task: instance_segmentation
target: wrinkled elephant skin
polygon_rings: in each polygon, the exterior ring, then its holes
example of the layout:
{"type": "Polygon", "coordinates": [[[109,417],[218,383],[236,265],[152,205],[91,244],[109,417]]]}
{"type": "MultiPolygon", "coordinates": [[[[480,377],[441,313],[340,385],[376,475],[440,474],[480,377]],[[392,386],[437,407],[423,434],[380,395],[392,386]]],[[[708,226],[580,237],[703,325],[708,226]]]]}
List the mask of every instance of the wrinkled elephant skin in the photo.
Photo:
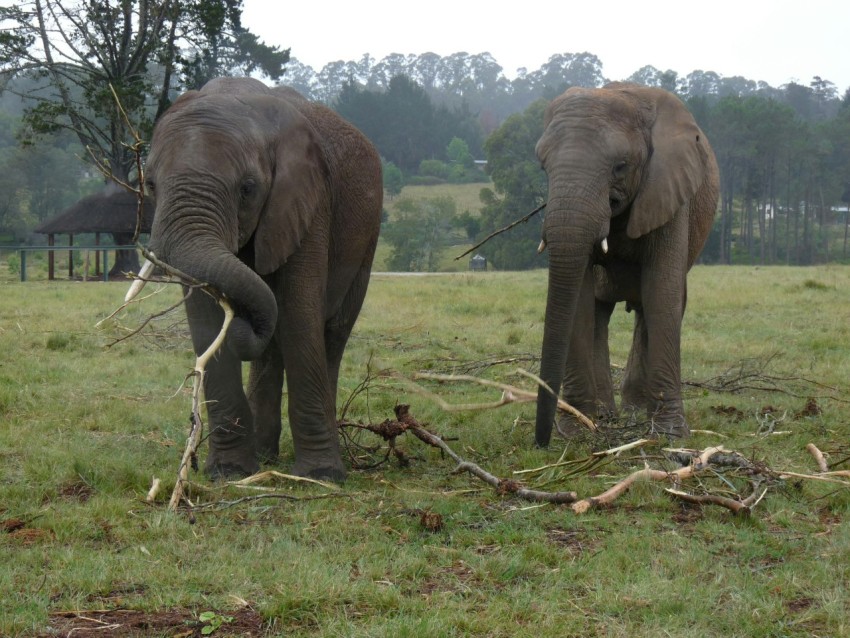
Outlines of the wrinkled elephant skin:
{"type": "MultiPolygon", "coordinates": [[[[689,435],[681,397],[680,360],[681,325],[686,303],[686,276],[703,246],[713,222],[719,191],[718,168],[709,142],[681,101],[665,90],[615,82],[600,89],[570,88],[549,105],[536,151],[548,178],[548,196],[542,243],[549,251],[549,278],[540,375],[546,384],[591,418],[614,414],[616,410],[608,347],[608,323],[616,303],[624,301],[635,316],[633,341],[621,389],[623,408],[645,410],[656,433],[676,437],[689,435]]],[[[548,446],[555,417],[555,398],[542,388],[537,395],[536,444],[548,446]]],[[[558,421],[559,430],[568,434],[575,426],[568,416],[558,421]]]]}
{"type": "MultiPolygon", "coordinates": [[[[286,382],[289,425],[294,439],[295,474],[340,481],[345,479],[335,422],[337,379],[342,355],[365,295],[379,231],[383,192],[379,155],[365,137],[331,110],[306,100],[291,88],[269,88],[257,80],[222,78],[181,96],[156,124],[144,179],[157,204],[150,246],[159,259],[197,279],[209,283],[225,295],[237,312],[223,346],[208,367],[204,385],[210,434],[205,470],[212,476],[246,475],[257,471],[259,462],[278,458],[284,377],[286,382]],[[251,361],[247,392],[243,389],[241,361],[251,361]]],[[[187,298],[186,307],[194,350],[202,353],[220,331],[224,313],[209,296],[196,292],[187,298]]]]}

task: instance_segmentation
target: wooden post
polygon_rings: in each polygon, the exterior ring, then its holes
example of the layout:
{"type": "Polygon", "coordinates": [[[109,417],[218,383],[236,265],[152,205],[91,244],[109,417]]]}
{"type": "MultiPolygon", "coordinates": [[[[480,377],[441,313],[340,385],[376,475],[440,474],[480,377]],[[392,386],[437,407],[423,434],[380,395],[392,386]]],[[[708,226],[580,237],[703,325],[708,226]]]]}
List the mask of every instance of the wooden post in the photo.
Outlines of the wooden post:
{"type": "MultiPolygon", "coordinates": [[[[55,255],[53,250],[48,250],[48,280],[51,281],[54,279],[55,259],[55,255]]],[[[55,245],[55,237],[52,233],[48,235],[48,245],[52,247],[55,245]]]]}
{"type": "MultiPolygon", "coordinates": [[[[100,251],[95,250],[95,277],[99,277],[101,273],[100,270],[100,251]]],[[[98,246],[100,245],[100,233],[96,231],[95,236],[95,245],[98,246]]]]}
{"type": "MultiPolygon", "coordinates": [[[[73,250],[68,250],[68,257],[69,261],[68,266],[68,276],[69,280],[72,280],[74,276],[73,250]]],[[[69,247],[73,247],[73,241],[74,237],[73,233],[69,233],[69,247]]]]}

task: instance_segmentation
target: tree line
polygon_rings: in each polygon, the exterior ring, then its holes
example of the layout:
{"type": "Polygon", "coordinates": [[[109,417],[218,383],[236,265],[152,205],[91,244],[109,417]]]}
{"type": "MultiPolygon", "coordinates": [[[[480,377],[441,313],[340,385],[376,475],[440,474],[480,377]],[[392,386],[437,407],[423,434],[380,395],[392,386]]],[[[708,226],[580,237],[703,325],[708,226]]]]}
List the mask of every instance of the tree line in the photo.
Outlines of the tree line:
{"type": "MultiPolygon", "coordinates": [[[[701,258],[703,263],[793,264],[804,265],[834,261],[850,262],[850,214],[850,90],[840,100],[835,89],[816,76],[808,87],[793,83],[778,89],[762,89],[751,94],[681,96],[712,143],[721,173],[721,199],[715,223],[701,258]]],[[[546,201],[547,184],[534,153],[534,145],[542,133],[542,114],[547,100],[539,100],[520,114],[511,115],[486,141],[485,150],[494,188],[484,190],[479,239],[546,201]]],[[[532,251],[540,236],[542,216],[490,242],[480,250],[498,268],[527,268],[545,265],[545,256],[539,257],[532,251]]]]}
{"type": "MultiPolygon", "coordinates": [[[[471,238],[477,238],[518,217],[545,200],[546,182],[532,151],[542,129],[542,105],[570,86],[600,87],[610,79],[621,79],[672,90],[688,104],[715,147],[722,174],[722,205],[703,259],[723,263],[807,263],[847,257],[847,212],[850,177],[850,90],[841,95],[834,83],[820,77],[775,87],[738,76],[727,77],[697,69],[685,75],[644,65],[627,78],[604,77],[601,59],[589,52],[555,54],[537,70],[522,69],[510,80],[490,53],[391,55],[377,61],[366,53],[357,61],[330,63],[317,72],[289,56],[289,51],[266,45],[240,25],[242,0],[92,0],[20,0],[0,10],[0,173],[4,182],[0,199],[0,229],[26,230],[99,185],[95,171],[74,170],[70,157],[100,163],[119,179],[134,180],[133,129],[147,140],[155,120],[178,94],[215,76],[250,74],[289,84],[312,99],[326,103],[358,126],[373,140],[383,156],[390,194],[408,179],[458,181],[479,179],[473,160],[486,159],[492,186],[482,191],[482,216],[460,220],[471,238]]],[[[543,264],[532,249],[539,237],[538,218],[482,249],[498,268],[525,268],[543,264]]]]}

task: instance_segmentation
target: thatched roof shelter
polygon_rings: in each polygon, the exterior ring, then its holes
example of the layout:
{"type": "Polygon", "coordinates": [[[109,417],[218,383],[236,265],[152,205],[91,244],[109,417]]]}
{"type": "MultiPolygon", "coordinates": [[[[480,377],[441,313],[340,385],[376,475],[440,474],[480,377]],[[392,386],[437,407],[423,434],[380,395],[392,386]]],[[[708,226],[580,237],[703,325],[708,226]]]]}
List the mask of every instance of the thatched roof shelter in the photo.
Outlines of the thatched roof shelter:
{"type": "MultiPolygon", "coordinates": [[[[100,233],[133,234],[136,224],[138,201],[135,195],[116,185],[98,193],[84,197],[52,219],[47,220],[35,228],[35,232],[49,235],[62,234],[100,233]]],[[[150,198],[146,197],[141,228],[142,233],[150,233],[154,213],[154,205],[150,198]]]]}

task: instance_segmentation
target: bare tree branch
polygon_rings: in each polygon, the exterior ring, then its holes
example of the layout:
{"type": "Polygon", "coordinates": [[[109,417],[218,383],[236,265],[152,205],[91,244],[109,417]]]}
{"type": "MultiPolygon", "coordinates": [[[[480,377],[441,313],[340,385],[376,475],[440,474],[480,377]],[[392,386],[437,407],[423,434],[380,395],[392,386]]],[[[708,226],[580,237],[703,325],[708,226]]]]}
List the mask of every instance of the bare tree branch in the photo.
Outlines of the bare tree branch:
{"type": "Polygon", "coordinates": [[[459,260],[481,246],[494,237],[509,230],[522,223],[526,223],[530,219],[546,207],[546,203],[545,202],[523,217],[502,228],[491,233],[481,241],[460,255],[458,255],[454,260],[459,260]]]}

